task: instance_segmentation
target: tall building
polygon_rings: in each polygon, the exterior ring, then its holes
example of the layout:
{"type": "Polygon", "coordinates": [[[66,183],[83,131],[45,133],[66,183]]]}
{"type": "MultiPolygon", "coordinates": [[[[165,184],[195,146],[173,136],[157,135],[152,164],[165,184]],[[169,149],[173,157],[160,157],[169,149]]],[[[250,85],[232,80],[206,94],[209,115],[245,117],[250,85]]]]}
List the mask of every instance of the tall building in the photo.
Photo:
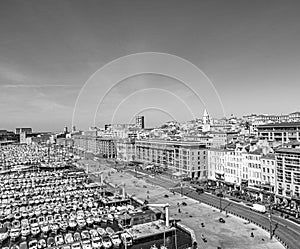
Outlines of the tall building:
{"type": "Polygon", "coordinates": [[[137,116],[135,120],[136,122],[135,121],[136,127],[143,129],[145,128],[145,121],[144,116],[137,116]]]}

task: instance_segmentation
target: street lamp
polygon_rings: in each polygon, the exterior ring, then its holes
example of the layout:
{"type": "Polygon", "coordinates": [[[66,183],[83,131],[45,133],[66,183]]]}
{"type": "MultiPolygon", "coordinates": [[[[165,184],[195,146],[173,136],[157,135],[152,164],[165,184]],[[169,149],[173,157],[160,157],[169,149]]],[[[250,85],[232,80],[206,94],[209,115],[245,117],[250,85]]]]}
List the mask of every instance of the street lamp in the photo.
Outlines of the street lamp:
{"type": "Polygon", "coordinates": [[[221,183],[219,180],[219,193],[217,194],[219,194],[220,208],[220,212],[222,212],[222,194],[221,183]]]}
{"type": "Polygon", "coordinates": [[[182,178],[180,182],[180,186],[181,198],[183,195],[183,187],[182,178]]]}
{"type": "Polygon", "coordinates": [[[272,200],[272,195],[270,195],[269,204],[269,213],[268,217],[269,215],[270,234],[270,238],[271,240],[273,235],[272,228],[272,211],[273,207],[272,200]]]}

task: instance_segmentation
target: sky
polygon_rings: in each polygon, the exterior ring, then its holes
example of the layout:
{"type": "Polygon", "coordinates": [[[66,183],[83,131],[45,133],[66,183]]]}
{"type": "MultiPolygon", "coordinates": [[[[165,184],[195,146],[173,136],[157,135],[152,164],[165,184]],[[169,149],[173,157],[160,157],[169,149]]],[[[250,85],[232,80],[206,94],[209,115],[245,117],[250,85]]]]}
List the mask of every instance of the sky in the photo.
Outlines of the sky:
{"type": "Polygon", "coordinates": [[[254,113],[282,114],[300,110],[300,14],[300,1],[260,0],[212,0],[208,1],[196,0],[179,1],[175,0],[124,0],[120,1],[82,0],[18,0],[0,0],[0,128],[12,130],[16,127],[25,126],[33,127],[35,131],[62,130],[64,126],[74,125],[83,130],[92,125],[102,126],[112,122],[124,123],[131,122],[136,114],[144,115],[146,119],[146,126],[151,127],[159,125],[168,120],[174,119],[180,122],[202,116],[204,109],[208,109],[209,114],[216,118],[233,114],[239,116],[254,113]],[[153,59],[146,60],[140,65],[139,58],[128,66],[119,64],[119,70],[129,77],[122,78],[117,70],[118,59],[132,54],[154,52],[172,55],[185,60],[202,71],[202,76],[194,75],[183,83],[173,74],[190,71],[170,62],[160,63],[153,59]],[[173,70],[172,74],[144,73],[156,66],[157,71],[173,70]],[[129,75],[130,70],[137,71],[142,69],[141,74],[129,75]],[[93,91],[87,91],[89,83],[94,84],[93,91]],[[101,67],[107,71],[104,78],[101,67]],[[121,82],[107,92],[117,82],[121,82]]]}

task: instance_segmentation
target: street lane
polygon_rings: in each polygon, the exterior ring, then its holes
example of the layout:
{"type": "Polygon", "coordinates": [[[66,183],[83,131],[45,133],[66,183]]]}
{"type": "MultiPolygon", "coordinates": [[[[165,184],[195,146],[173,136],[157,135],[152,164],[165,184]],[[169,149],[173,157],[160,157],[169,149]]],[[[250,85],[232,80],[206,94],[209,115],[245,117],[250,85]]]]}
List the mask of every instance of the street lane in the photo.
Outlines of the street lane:
{"type": "MultiPolygon", "coordinates": [[[[274,217],[272,226],[273,230],[277,221],[278,225],[274,233],[291,249],[300,249],[300,230],[299,226],[288,221],[282,219],[280,220],[276,217],[274,217]]],[[[227,200],[222,198],[221,202],[223,209],[226,205],[226,210],[229,212],[245,218],[250,220],[256,224],[269,229],[269,219],[267,214],[262,214],[254,211],[246,207],[236,203],[227,200]]],[[[199,194],[189,188],[183,188],[182,192],[184,195],[210,205],[212,205],[218,208],[220,205],[220,198],[206,193],[202,194],[199,194]]],[[[174,190],[179,193],[182,191],[179,187],[174,190]]]]}
{"type": "MultiPolygon", "coordinates": [[[[165,188],[176,192],[181,193],[186,196],[215,207],[218,208],[220,207],[220,198],[211,194],[206,193],[198,194],[195,190],[188,187],[184,187],[182,188],[178,187],[178,182],[168,179],[157,177],[153,177],[149,175],[142,175],[147,181],[165,188]]],[[[288,249],[300,249],[300,227],[296,224],[276,216],[272,216],[272,231],[275,227],[276,222],[277,223],[277,227],[274,233],[285,244],[288,249]]],[[[242,205],[222,198],[221,200],[222,208],[223,210],[225,206],[228,212],[246,219],[251,220],[251,222],[269,230],[270,224],[268,214],[263,214],[256,212],[252,210],[248,207],[242,205]]],[[[134,171],[130,171],[131,175],[135,173],[134,171]]]]}

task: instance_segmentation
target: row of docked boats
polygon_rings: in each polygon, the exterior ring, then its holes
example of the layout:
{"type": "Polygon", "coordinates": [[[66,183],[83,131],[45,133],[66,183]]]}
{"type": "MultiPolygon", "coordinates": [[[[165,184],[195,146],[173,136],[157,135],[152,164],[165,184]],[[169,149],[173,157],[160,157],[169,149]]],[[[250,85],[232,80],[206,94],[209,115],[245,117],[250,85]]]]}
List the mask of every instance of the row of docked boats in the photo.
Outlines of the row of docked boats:
{"type": "MultiPolygon", "coordinates": [[[[0,165],[8,169],[24,165],[37,165],[41,163],[63,164],[64,162],[68,161],[74,157],[68,153],[65,148],[54,146],[46,147],[40,144],[29,144],[31,145],[24,144],[15,145],[0,146],[0,165]]],[[[55,165],[56,167],[60,165],[55,165]]]]}
{"type": "Polygon", "coordinates": [[[110,226],[105,229],[99,227],[98,229],[85,230],[78,232],[62,234],[53,235],[45,237],[45,236],[39,239],[35,238],[31,238],[28,242],[21,242],[19,245],[15,244],[10,248],[18,249],[22,249],[27,248],[31,249],[42,248],[58,248],[69,249],[73,248],[92,249],[98,249],[102,248],[106,249],[113,248],[119,248],[122,243],[123,243],[122,239],[125,237],[123,233],[116,233],[110,226]]]}
{"type": "Polygon", "coordinates": [[[111,193],[103,193],[103,186],[86,184],[86,175],[79,172],[70,170],[48,171],[43,171],[37,172],[11,172],[1,176],[1,182],[0,191],[2,198],[0,198],[0,241],[4,248],[8,241],[15,248],[44,248],[48,247],[73,248],[103,248],[118,247],[122,241],[128,245],[132,244],[132,240],[126,232],[116,232],[110,227],[104,229],[100,226],[111,224],[120,214],[134,210],[134,207],[125,202],[117,202],[112,206],[105,206],[104,203],[109,203],[110,199],[118,200],[122,200],[122,196],[115,196],[111,193]],[[90,233],[90,237],[86,236],[90,233]]]}

